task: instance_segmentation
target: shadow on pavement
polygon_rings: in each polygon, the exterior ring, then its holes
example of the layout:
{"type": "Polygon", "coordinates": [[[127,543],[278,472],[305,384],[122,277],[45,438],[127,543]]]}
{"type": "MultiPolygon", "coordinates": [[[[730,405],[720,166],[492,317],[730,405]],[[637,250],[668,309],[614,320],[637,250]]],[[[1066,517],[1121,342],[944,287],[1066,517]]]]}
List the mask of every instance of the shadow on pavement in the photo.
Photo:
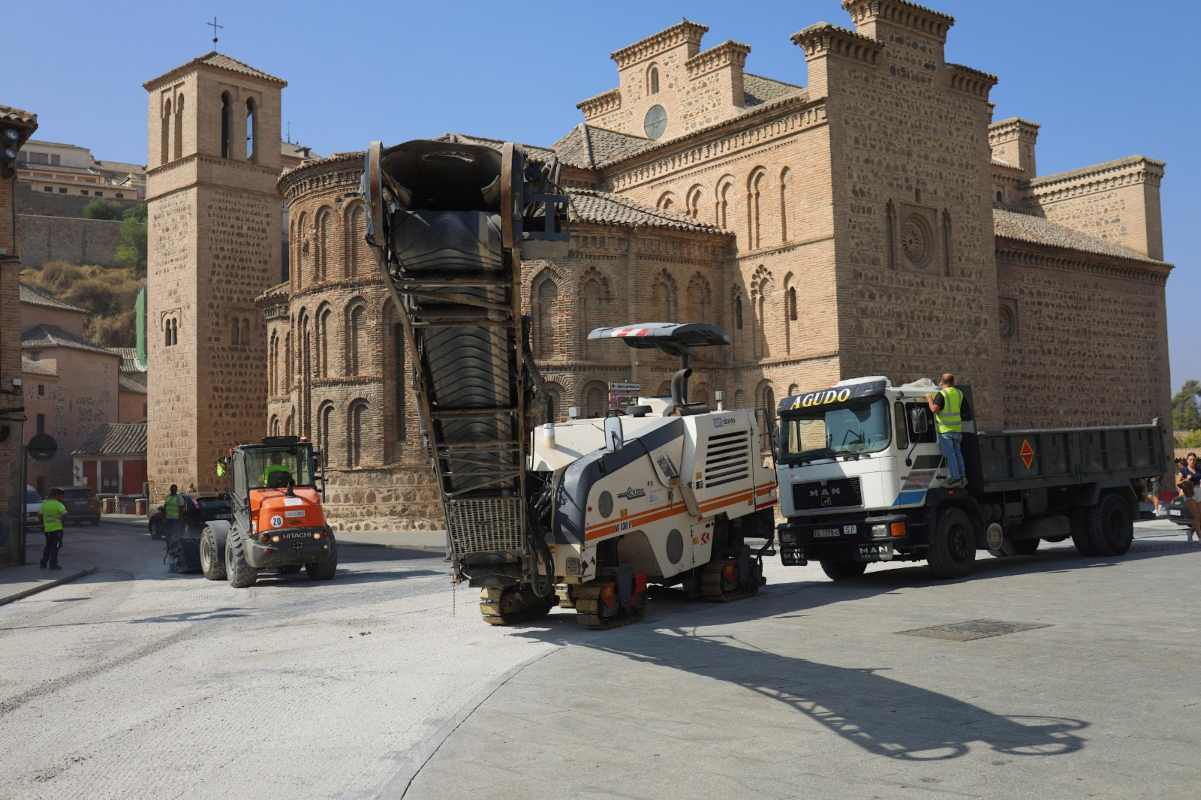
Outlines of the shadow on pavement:
{"type": "Polygon", "coordinates": [[[239,618],[249,616],[246,612],[253,610],[240,607],[225,607],[204,611],[183,612],[143,618],[127,620],[129,624],[162,623],[195,622],[223,619],[239,618]]]}

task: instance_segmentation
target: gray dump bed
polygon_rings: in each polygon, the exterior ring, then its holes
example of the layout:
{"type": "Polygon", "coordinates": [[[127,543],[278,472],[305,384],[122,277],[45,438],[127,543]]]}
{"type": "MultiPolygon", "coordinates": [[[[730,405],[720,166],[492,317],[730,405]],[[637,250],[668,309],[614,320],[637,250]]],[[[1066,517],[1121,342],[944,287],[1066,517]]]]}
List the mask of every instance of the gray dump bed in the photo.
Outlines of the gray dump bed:
{"type": "Polygon", "coordinates": [[[985,432],[965,437],[964,448],[971,483],[985,492],[995,492],[1090,483],[1112,484],[1160,475],[1168,468],[1163,429],[1155,423],[1144,425],[1064,429],[1020,430],[991,433],[985,432]]]}

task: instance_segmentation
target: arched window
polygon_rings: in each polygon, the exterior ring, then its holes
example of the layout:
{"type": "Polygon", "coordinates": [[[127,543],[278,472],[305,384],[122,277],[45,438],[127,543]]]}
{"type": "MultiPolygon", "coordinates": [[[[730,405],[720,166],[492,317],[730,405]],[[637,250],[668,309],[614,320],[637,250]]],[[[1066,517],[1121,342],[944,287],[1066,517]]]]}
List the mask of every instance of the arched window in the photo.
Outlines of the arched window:
{"type": "Polygon", "coordinates": [[[367,352],[365,323],[366,317],[366,307],[362,300],[353,301],[348,308],[346,316],[346,375],[351,376],[363,374],[365,364],[363,360],[367,352]]]}
{"type": "Polygon", "coordinates": [[[788,317],[790,321],[798,321],[798,310],[797,293],[795,287],[790,287],[788,290],[788,296],[787,300],[788,306],[788,317]]]}
{"type": "Polygon", "coordinates": [[[278,333],[272,332],[269,342],[268,365],[268,380],[269,396],[277,396],[278,392],[278,383],[279,375],[278,364],[279,346],[278,333]]]}
{"type": "Polygon", "coordinates": [[[390,312],[384,330],[391,330],[390,358],[381,373],[384,377],[385,383],[393,387],[392,442],[403,442],[406,437],[406,358],[404,328],[403,324],[392,321],[390,312]]]}
{"type": "Polygon", "coordinates": [[[331,425],[334,409],[333,402],[325,401],[318,410],[317,441],[317,445],[322,451],[323,465],[328,465],[331,460],[330,456],[332,451],[331,425]]]}
{"type": "Polygon", "coordinates": [[[240,337],[241,327],[239,318],[235,317],[231,319],[231,337],[230,341],[232,347],[238,347],[241,343],[240,337]]]}
{"type": "Polygon", "coordinates": [[[245,125],[246,147],[247,158],[252,161],[256,161],[257,153],[256,145],[257,141],[257,120],[256,105],[253,98],[248,98],[246,105],[246,120],[245,125]]]}
{"type": "Polygon", "coordinates": [[[748,248],[757,250],[761,245],[761,227],[760,206],[761,192],[765,174],[764,168],[756,168],[748,178],[747,193],[747,220],[748,248]]]}
{"type": "Polygon", "coordinates": [[[796,289],[793,284],[794,276],[789,272],[784,279],[783,309],[782,318],[785,321],[783,327],[785,342],[785,352],[790,354],[793,335],[792,324],[797,319],[796,304],[796,289]]]}
{"type": "Polygon", "coordinates": [[[779,212],[781,235],[781,242],[788,242],[788,222],[787,191],[791,174],[789,167],[784,167],[780,174],[779,205],[779,212]]]}
{"type": "Polygon", "coordinates": [[[579,340],[581,344],[581,351],[586,359],[597,360],[605,358],[607,350],[602,343],[588,340],[588,334],[594,329],[612,324],[611,299],[608,281],[600,271],[594,268],[589,268],[580,281],[579,297],[577,306],[580,323],[579,340]]]}
{"type": "Polygon", "coordinates": [[[546,275],[538,285],[535,291],[534,309],[535,331],[535,356],[545,359],[553,357],[557,351],[554,324],[557,314],[558,289],[553,279],[546,275]]]}
{"type": "Polygon", "coordinates": [[[675,198],[673,193],[669,191],[665,191],[660,197],[655,207],[660,210],[671,210],[675,204],[675,198]]]}
{"type": "Polygon", "coordinates": [[[667,322],[679,322],[678,296],[676,282],[665,269],[656,277],[652,290],[652,299],[653,307],[663,314],[662,321],[667,322]]]}
{"type": "Polygon", "coordinates": [[[274,436],[280,436],[280,424],[278,416],[272,415],[269,424],[269,435],[274,436]]]}
{"type": "Polygon", "coordinates": [[[771,273],[761,265],[756,271],[752,280],[752,301],[755,318],[754,323],[754,355],[758,358],[770,357],[771,353],[770,340],[767,335],[768,323],[768,311],[767,296],[772,292],[772,282],[771,273]]]}
{"type": "Polygon", "coordinates": [[[589,384],[584,393],[583,402],[584,416],[588,418],[604,417],[608,407],[608,394],[607,387],[603,384],[595,382],[589,384]]]}
{"type": "Polygon", "coordinates": [[[553,422],[561,419],[563,389],[558,383],[548,382],[543,385],[542,397],[540,399],[541,406],[539,418],[546,422],[553,422]]]}
{"type": "Polygon", "coordinates": [[[316,337],[316,364],[318,377],[325,378],[330,374],[328,361],[329,345],[330,321],[332,317],[332,311],[327,305],[323,305],[317,312],[316,337]]]}
{"type": "Polygon", "coordinates": [[[307,216],[303,211],[298,217],[292,241],[295,252],[296,279],[297,289],[302,289],[308,274],[308,248],[306,227],[307,223],[307,216]]]}
{"type": "Polygon", "coordinates": [[[316,281],[324,281],[328,278],[329,250],[333,239],[332,228],[332,213],[328,208],[322,207],[318,212],[316,219],[316,281]]]}
{"type": "Polygon", "coordinates": [[[359,263],[362,256],[362,250],[366,232],[365,213],[362,204],[355,203],[350,212],[347,225],[348,239],[346,253],[345,275],[351,278],[359,272],[359,263]]]}
{"type": "Polygon", "coordinates": [[[164,323],[164,347],[168,347],[172,345],[172,333],[171,329],[172,325],[172,321],[169,317],[164,323]]]}
{"type": "Polygon", "coordinates": [[[743,303],[741,294],[736,294],[734,298],[734,307],[735,329],[739,331],[743,330],[743,303]]]}
{"type": "Polygon", "coordinates": [[[232,132],[231,123],[231,99],[228,92],[223,92],[221,96],[220,137],[220,146],[221,158],[231,158],[231,136],[232,132]]]}
{"type": "Polygon", "coordinates": [[[172,105],[172,100],[169,98],[164,101],[161,130],[161,145],[160,164],[167,164],[171,157],[170,136],[173,122],[172,105]]]}
{"type": "Polygon", "coordinates": [[[686,196],[686,213],[695,220],[699,217],[700,206],[702,195],[702,189],[698,184],[690,188],[686,196]]]}
{"type": "Polygon", "coordinates": [[[292,334],[290,330],[285,336],[284,359],[284,383],[281,394],[287,394],[291,392],[293,381],[293,343],[292,334]]]}
{"type": "Polygon", "coordinates": [[[366,438],[365,424],[368,405],[365,400],[356,400],[350,406],[347,419],[347,466],[354,468],[360,467],[363,463],[363,445],[366,438]]]}
{"type": "Polygon", "coordinates": [[[290,436],[294,435],[295,426],[294,421],[294,411],[290,410],[285,425],[285,431],[284,435],[290,436]]]}
{"type": "Polygon", "coordinates": [[[799,394],[799,385],[794,383],[789,385],[788,392],[788,396],[794,396],[799,394]]]}
{"type": "Polygon", "coordinates": [[[719,180],[715,193],[716,202],[715,205],[716,213],[715,224],[724,229],[728,229],[728,215],[730,199],[730,195],[733,184],[733,177],[726,176],[719,180]]]}
{"type": "Polygon", "coordinates": [[[691,278],[687,290],[688,307],[686,322],[712,322],[711,298],[712,294],[708,281],[698,273],[691,278]]]}
{"type": "Polygon", "coordinates": [[[300,355],[299,376],[301,384],[300,389],[300,403],[299,414],[300,436],[312,437],[311,425],[312,421],[311,395],[313,371],[313,335],[311,321],[306,311],[302,311],[299,318],[299,333],[300,355]]]}
{"type": "Polygon", "coordinates": [[[653,95],[658,94],[660,89],[659,80],[659,70],[657,65],[652,64],[648,70],[647,78],[648,94],[653,95]]]}
{"type": "Polygon", "coordinates": [[[183,126],[183,118],[185,101],[183,94],[177,95],[174,119],[174,158],[178,159],[182,157],[183,126]]]}

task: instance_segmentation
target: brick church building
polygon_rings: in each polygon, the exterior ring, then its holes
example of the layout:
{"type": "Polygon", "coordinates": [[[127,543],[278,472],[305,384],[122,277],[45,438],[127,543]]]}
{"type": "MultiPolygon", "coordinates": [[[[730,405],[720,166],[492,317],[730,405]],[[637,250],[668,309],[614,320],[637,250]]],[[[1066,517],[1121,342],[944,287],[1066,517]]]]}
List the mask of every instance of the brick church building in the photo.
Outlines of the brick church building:
{"type": "MultiPolygon", "coordinates": [[[[707,321],[721,324],[735,341],[731,352],[698,354],[693,393],[709,400],[720,389],[728,405],[770,408],[787,394],[857,375],[886,375],[901,382],[950,370],[974,386],[983,427],[1081,425],[1168,419],[1169,382],[1159,186],[1164,164],[1139,156],[1046,176],[1036,173],[1037,124],[1016,118],[993,122],[989,93],[997,77],[943,60],[952,17],[902,0],[842,0],[851,28],[818,23],[792,35],[799,57],[796,72],[777,80],[746,71],[750,46],[732,40],[704,49],[705,26],[687,20],[613,52],[617,87],[578,103],[583,119],[547,147],[526,145],[534,159],[558,159],[571,199],[571,253],[551,262],[527,261],[523,278],[536,353],[560,418],[573,406],[586,416],[604,412],[608,382],[639,382],[647,392],[663,390],[674,364],[664,358],[584,338],[593,327],[633,321],[707,321]]],[[[169,482],[211,484],[211,462],[230,445],[268,432],[307,434],[327,453],[332,518],[345,527],[436,527],[441,523],[412,398],[411,359],[373,257],[363,241],[365,217],[358,189],[362,153],[312,160],[282,173],[279,152],[256,144],[278,141],[281,80],[213,52],[149,82],[150,327],[151,353],[149,470],[156,494],[169,482]]],[[[497,146],[486,129],[446,137],[497,146]]],[[[363,131],[363,140],[385,138],[387,131],[363,131]]]]}

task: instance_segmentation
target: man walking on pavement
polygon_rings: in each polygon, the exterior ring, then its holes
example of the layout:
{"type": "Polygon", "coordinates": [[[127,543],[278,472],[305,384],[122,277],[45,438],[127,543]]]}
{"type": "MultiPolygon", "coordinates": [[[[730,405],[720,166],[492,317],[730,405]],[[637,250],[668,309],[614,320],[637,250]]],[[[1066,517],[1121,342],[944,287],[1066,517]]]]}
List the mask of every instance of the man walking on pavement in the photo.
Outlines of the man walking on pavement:
{"type": "Polygon", "coordinates": [[[966,412],[963,392],[956,388],[954,375],[948,372],[943,374],[939,381],[940,391],[927,396],[928,405],[935,418],[939,446],[947,465],[949,486],[962,486],[966,484],[965,464],[961,449],[962,421],[966,412]]]}
{"type": "Polygon", "coordinates": [[[169,493],[164,502],[163,508],[165,521],[165,536],[167,540],[169,549],[174,538],[178,536],[183,500],[179,494],[177,485],[172,484],[169,489],[169,493]]]}
{"type": "Polygon", "coordinates": [[[62,545],[64,525],[61,518],[68,512],[62,501],[64,494],[63,490],[59,488],[54,488],[49,498],[44,501],[41,508],[43,532],[45,536],[45,544],[39,567],[59,570],[58,555],[62,545]]]}

